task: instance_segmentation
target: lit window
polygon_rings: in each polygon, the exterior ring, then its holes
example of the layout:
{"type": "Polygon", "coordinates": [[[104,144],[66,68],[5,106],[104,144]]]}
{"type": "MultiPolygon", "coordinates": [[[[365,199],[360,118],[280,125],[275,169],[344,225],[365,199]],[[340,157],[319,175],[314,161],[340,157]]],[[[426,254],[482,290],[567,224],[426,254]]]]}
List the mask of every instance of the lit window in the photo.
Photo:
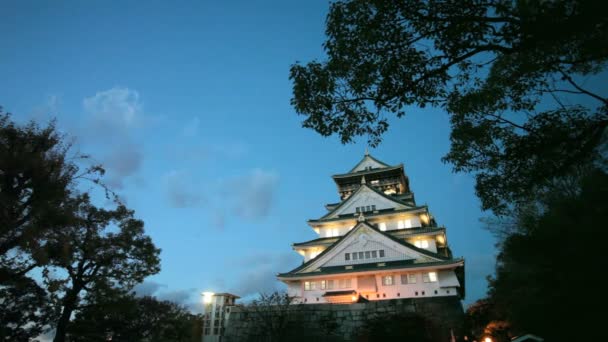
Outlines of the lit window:
{"type": "Polygon", "coordinates": [[[334,280],[328,280],[327,283],[327,289],[333,289],[334,287],[334,280]]]}
{"type": "Polygon", "coordinates": [[[371,257],[371,253],[370,251],[366,251],[365,254],[365,259],[369,259],[371,257]]]}
{"type": "Polygon", "coordinates": [[[377,251],[372,251],[371,254],[372,254],[372,258],[377,258],[377,251]]]}
{"type": "Polygon", "coordinates": [[[339,288],[350,288],[351,286],[351,282],[350,278],[348,279],[340,279],[339,282],[339,288]]]}
{"type": "Polygon", "coordinates": [[[410,284],[414,284],[418,281],[417,280],[416,274],[408,274],[408,283],[410,284]]]}
{"type": "Polygon", "coordinates": [[[416,275],[414,274],[402,274],[401,277],[401,283],[404,284],[415,284],[416,282],[416,275]]]}
{"type": "Polygon", "coordinates": [[[376,185],[379,184],[379,180],[372,180],[371,183],[372,185],[376,185]]]}
{"type": "Polygon", "coordinates": [[[405,228],[411,228],[412,226],[412,224],[411,219],[407,219],[406,221],[405,219],[405,228]]]}
{"type": "Polygon", "coordinates": [[[398,223],[398,228],[405,228],[405,224],[403,220],[399,220],[398,223]]]}
{"type": "Polygon", "coordinates": [[[385,222],[381,222],[380,224],[379,222],[379,229],[382,231],[386,231],[387,227],[385,222]]]}
{"type": "Polygon", "coordinates": [[[310,282],[306,281],[304,284],[304,287],[305,291],[309,291],[311,289],[310,286],[310,282]]]}
{"type": "Polygon", "coordinates": [[[321,289],[326,289],[326,282],[327,281],[323,280],[321,282],[321,289]]]}
{"type": "Polygon", "coordinates": [[[385,256],[385,251],[383,250],[379,250],[379,257],[381,258],[385,256]]]}
{"type": "Polygon", "coordinates": [[[383,276],[382,279],[382,284],[386,286],[390,286],[394,284],[394,279],[392,275],[388,275],[390,276],[383,276]]]}
{"type": "Polygon", "coordinates": [[[317,288],[317,283],[315,282],[311,282],[310,285],[310,289],[312,290],[316,290],[317,288]]]}
{"type": "Polygon", "coordinates": [[[350,260],[350,253],[345,253],[345,260],[348,260],[346,261],[350,260]]]}
{"type": "Polygon", "coordinates": [[[423,273],[423,282],[427,283],[431,282],[435,282],[437,281],[437,277],[436,272],[429,272],[427,273],[423,273]]]}
{"type": "Polygon", "coordinates": [[[428,248],[429,246],[428,241],[426,240],[419,240],[415,241],[415,246],[419,248],[428,248]]]}

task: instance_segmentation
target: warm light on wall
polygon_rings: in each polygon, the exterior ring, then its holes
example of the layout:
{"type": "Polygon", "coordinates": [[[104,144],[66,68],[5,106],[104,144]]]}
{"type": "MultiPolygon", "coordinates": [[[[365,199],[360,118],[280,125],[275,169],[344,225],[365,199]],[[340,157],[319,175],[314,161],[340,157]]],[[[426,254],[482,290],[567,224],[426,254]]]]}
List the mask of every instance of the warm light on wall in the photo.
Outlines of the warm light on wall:
{"type": "Polygon", "coordinates": [[[203,299],[203,303],[208,304],[212,302],[212,298],[214,295],[214,293],[212,292],[202,292],[203,299]]]}
{"type": "Polygon", "coordinates": [[[425,224],[428,224],[430,220],[429,215],[427,214],[424,214],[420,215],[420,217],[421,221],[425,224]]]}
{"type": "Polygon", "coordinates": [[[353,302],[357,300],[357,296],[353,295],[352,297],[351,295],[351,299],[353,302]]]}
{"type": "Polygon", "coordinates": [[[445,239],[444,236],[440,235],[438,237],[437,235],[437,240],[440,244],[444,244],[445,243],[445,239]]]}
{"type": "Polygon", "coordinates": [[[491,338],[489,337],[485,337],[484,342],[493,342],[491,338]]]}

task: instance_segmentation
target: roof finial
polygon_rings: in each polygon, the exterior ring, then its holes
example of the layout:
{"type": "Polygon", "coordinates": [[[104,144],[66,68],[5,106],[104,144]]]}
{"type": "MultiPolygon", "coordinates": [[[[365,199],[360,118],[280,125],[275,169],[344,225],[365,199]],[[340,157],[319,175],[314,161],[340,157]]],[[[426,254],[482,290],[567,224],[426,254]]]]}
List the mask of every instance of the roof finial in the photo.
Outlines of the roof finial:
{"type": "Polygon", "coordinates": [[[369,151],[367,146],[366,145],[365,152],[365,156],[369,156],[369,151]]]}
{"type": "Polygon", "coordinates": [[[366,180],[364,174],[361,179],[361,184],[366,184],[366,180]]]}
{"type": "Polygon", "coordinates": [[[358,222],[364,222],[366,220],[364,215],[363,212],[360,212],[360,215],[358,217],[358,222]]]}

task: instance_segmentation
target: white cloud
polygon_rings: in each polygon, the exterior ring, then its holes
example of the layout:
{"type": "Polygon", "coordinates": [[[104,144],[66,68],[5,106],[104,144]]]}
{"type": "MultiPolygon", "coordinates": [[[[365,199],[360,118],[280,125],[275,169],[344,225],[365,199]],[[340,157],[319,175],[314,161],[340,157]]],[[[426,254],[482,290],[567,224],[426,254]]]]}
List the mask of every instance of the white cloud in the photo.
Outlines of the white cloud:
{"type": "Polygon", "coordinates": [[[234,210],[236,215],[246,219],[258,220],[268,216],[273,205],[274,198],[276,189],[278,185],[279,175],[274,171],[268,171],[260,169],[253,169],[248,175],[238,178],[234,182],[234,189],[239,190],[235,192],[235,199],[234,210]]]}
{"type": "Polygon", "coordinates": [[[127,127],[134,125],[138,120],[143,108],[138,92],[129,88],[119,87],[115,87],[104,91],[97,92],[94,96],[83,99],[83,105],[86,112],[92,115],[94,120],[99,124],[108,125],[113,125],[127,127]]]}
{"type": "Polygon", "coordinates": [[[98,149],[101,162],[107,172],[105,179],[106,184],[115,190],[124,188],[125,180],[130,177],[136,176],[143,163],[144,156],[141,144],[137,142],[137,130],[141,128],[144,121],[143,105],[140,99],[139,93],[135,90],[124,87],[116,87],[98,92],[96,94],[83,100],[83,107],[85,112],[83,132],[87,132],[82,137],[85,142],[98,149]]]}

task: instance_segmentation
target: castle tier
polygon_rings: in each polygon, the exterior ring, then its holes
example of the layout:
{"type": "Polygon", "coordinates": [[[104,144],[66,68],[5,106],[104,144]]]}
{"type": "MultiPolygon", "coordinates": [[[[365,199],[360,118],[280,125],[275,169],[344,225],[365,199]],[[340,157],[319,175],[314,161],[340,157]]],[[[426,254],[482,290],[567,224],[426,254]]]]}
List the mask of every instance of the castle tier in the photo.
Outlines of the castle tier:
{"type": "Polygon", "coordinates": [[[304,257],[302,265],[286,273],[279,274],[278,279],[287,284],[289,295],[295,297],[298,302],[311,304],[322,303],[348,303],[390,299],[447,296],[464,296],[464,259],[453,257],[447,241],[446,228],[437,225],[427,206],[417,206],[409,185],[409,179],[405,174],[403,165],[389,166],[366,153],[363,159],[348,173],[333,176],[341,199],[340,203],[326,204],[328,213],[320,218],[307,222],[320,237],[310,241],[292,244],[293,249],[304,257]]]}

